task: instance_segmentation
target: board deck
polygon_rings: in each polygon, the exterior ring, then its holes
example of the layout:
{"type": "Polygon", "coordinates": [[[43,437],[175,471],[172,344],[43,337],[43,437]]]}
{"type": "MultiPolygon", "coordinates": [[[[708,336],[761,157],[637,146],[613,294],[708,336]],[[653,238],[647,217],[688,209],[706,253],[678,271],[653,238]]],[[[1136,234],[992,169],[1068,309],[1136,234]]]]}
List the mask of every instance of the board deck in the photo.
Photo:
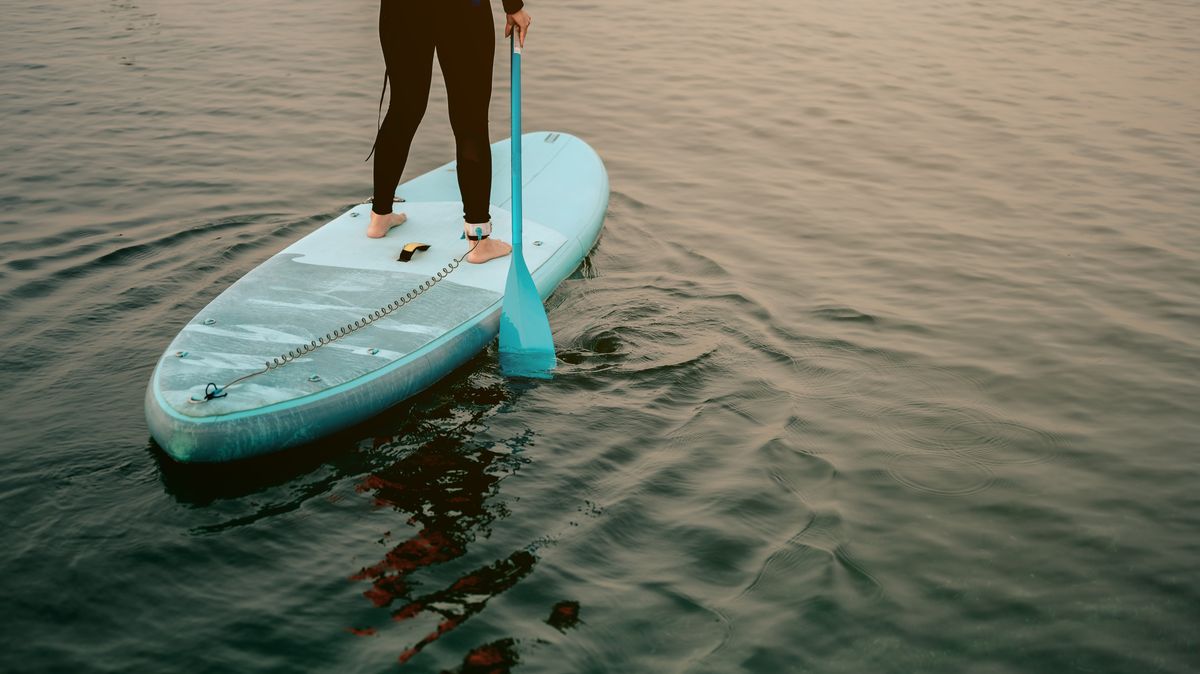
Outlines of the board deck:
{"type": "MultiPolygon", "coordinates": [[[[256,455],[311,441],[365,419],[422,390],[470,358],[495,339],[510,255],[479,265],[463,262],[442,281],[393,313],[287,364],[229,388],[226,396],[199,403],[208,382],[220,385],[263,368],[264,363],[378,310],[424,282],[466,251],[454,162],[400,185],[396,193],[406,201],[395,206],[409,218],[380,240],[365,237],[371,204],[358,204],[276,254],[231,285],[185,325],[163,354],[147,388],[146,415],[153,438],[176,460],[187,462],[224,461],[256,455]],[[431,245],[408,262],[397,261],[401,248],[412,241],[431,245]]],[[[540,132],[523,136],[525,213],[524,222],[525,258],[543,299],[578,266],[598,237],[608,201],[607,177],[599,157],[586,143],[568,134],[540,132]]],[[[510,241],[508,140],[493,145],[493,236],[510,241]]]]}

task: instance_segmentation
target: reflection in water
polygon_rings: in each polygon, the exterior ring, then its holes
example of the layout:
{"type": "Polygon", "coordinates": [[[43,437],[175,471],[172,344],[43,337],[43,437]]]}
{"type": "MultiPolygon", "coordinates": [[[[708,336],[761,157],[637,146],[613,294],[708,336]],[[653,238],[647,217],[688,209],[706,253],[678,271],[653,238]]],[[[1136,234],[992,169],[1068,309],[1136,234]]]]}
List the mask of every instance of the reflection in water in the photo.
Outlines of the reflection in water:
{"type": "Polygon", "coordinates": [[[414,656],[424,647],[460,625],[483,609],[488,600],[510,588],[531,572],[536,559],[532,553],[521,549],[505,559],[461,577],[448,588],[425,595],[413,601],[393,614],[393,619],[400,621],[409,619],[429,609],[442,615],[442,619],[435,629],[399,656],[400,663],[405,662],[414,656]]]}
{"type": "MultiPolygon", "coordinates": [[[[348,455],[344,448],[354,440],[340,434],[322,442],[230,463],[182,464],[175,461],[152,439],[147,440],[146,450],[155,461],[164,490],[178,502],[189,506],[203,508],[221,501],[234,501],[288,487],[288,498],[272,504],[263,515],[294,510],[299,507],[309,498],[328,492],[347,470],[364,470],[356,455],[348,455]],[[334,470],[321,470],[332,465],[334,470]]],[[[227,522],[200,528],[206,532],[246,524],[261,518],[249,513],[241,522],[227,522]]]]}
{"type": "MultiPolygon", "coordinates": [[[[150,440],[149,449],[160,467],[159,475],[166,489],[177,501],[201,509],[220,503],[230,509],[218,522],[192,527],[192,534],[207,535],[241,527],[302,507],[308,501],[333,493],[345,479],[360,475],[354,491],[370,495],[373,506],[392,508],[407,515],[405,523],[417,532],[396,543],[391,531],[385,532],[378,542],[391,546],[382,558],[350,575],[352,581],[370,584],[362,593],[375,607],[389,610],[389,623],[407,622],[420,616],[433,617],[437,625],[403,649],[398,658],[404,664],[427,646],[481,612],[490,600],[529,576],[538,560],[536,550],[545,537],[457,577],[440,589],[420,593],[411,574],[467,556],[469,542],[490,536],[492,524],[511,514],[499,495],[499,483],[527,462],[521,450],[533,438],[529,430],[496,443],[474,442],[481,423],[530,385],[465,368],[423,396],[398,406],[394,412],[312,444],[229,464],[197,465],[175,463],[150,440]]],[[[521,639],[514,636],[481,644],[467,652],[455,673],[507,672],[517,664],[521,639]]],[[[563,632],[579,624],[579,602],[562,600],[550,608],[545,622],[563,632]]],[[[387,628],[376,626],[346,626],[345,631],[360,637],[377,637],[387,628]]],[[[528,640],[532,648],[545,640],[528,640]]],[[[341,497],[335,494],[326,497],[332,502],[341,497]]]]}
{"type": "MultiPolygon", "coordinates": [[[[421,527],[416,534],[391,548],[379,562],[365,567],[351,576],[351,580],[372,582],[363,595],[377,607],[388,607],[397,602],[404,603],[390,615],[398,623],[431,611],[441,616],[438,626],[400,654],[399,661],[405,663],[428,645],[481,611],[491,598],[509,589],[529,574],[538,559],[527,549],[516,550],[506,558],[465,574],[445,588],[414,597],[409,579],[412,572],[464,556],[469,542],[487,531],[492,522],[509,514],[504,505],[491,500],[501,479],[517,471],[522,461],[516,454],[504,454],[485,449],[472,452],[454,439],[440,435],[393,464],[368,476],[357,488],[360,493],[373,491],[375,504],[410,513],[409,524],[421,527]]],[[[510,639],[480,647],[467,656],[461,671],[503,671],[516,660],[515,641],[510,639]]]]}
{"type": "Polygon", "coordinates": [[[575,626],[579,623],[579,616],[580,606],[578,601],[560,601],[553,608],[550,616],[546,622],[560,631],[564,631],[575,626]]]}
{"type": "Polygon", "coordinates": [[[514,455],[504,455],[485,450],[472,454],[446,438],[439,437],[391,465],[368,476],[357,488],[360,493],[374,490],[374,501],[377,506],[391,506],[400,511],[412,513],[409,523],[423,525],[416,535],[394,547],[376,564],[364,568],[353,576],[354,580],[373,580],[373,587],[364,593],[377,607],[389,606],[394,599],[407,593],[406,577],[416,569],[457,558],[465,552],[465,546],[477,530],[485,529],[492,521],[508,513],[503,505],[488,502],[502,476],[514,472],[520,464],[514,455]]]}
{"type": "Polygon", "coordinates": [[[460,668],[454,671],[453,674],[507,674],[519,661],[515,639],[505,638],[478,647],[469,652],[460,668]]]}

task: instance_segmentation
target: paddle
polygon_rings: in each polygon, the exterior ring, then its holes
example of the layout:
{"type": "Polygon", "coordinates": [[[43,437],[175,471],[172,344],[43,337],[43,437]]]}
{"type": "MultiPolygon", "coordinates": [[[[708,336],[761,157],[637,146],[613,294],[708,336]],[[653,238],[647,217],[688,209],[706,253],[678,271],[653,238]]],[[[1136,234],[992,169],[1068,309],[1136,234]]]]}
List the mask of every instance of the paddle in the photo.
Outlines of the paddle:
{"type": "Polygon", "coordinates": [[[511,151],[512,169],[512,253],[502,306],[499,334],[500,365],[504,375],[542,378],[550,378],[550,372],[557,364],[550,326],[542,300],[523,256],[522,223],[522,154],[520,78],[521,51],[515,29],[511,38],[511,67],[512,129],[511,151]]]}

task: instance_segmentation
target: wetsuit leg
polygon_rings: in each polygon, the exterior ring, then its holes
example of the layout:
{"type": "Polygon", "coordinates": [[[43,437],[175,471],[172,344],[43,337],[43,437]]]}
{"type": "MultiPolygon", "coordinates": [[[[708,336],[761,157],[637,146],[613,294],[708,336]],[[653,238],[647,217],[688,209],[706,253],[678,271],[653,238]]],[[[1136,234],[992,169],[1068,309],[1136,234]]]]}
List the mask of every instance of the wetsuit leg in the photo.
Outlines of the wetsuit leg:
{"type": "Polygon", "coordinates": [[[488,122],[496,39],[490,2],[472,0],[438,0],[444,19],[438,22],[437,39],[437,55],[446,83],[450,121],[456,139],[457,177],[464,206],[464,220],[468,223],[486,223],[490,221],[491,157],[488,122]]]}
{"type": "Polygon", "coordinates": [[[391,91],[388,110],[377,135],[373,173],[374,184],[373,211],[380,214],[391,214],[394,194],[407,160],[412,140],[426,109],[430,90],[435,39],[431,26],[437,17],[432,16],[427,5],[439,3],[405,2],[398,0],[381,0],[379,24],[379,34],[391,91]]]}

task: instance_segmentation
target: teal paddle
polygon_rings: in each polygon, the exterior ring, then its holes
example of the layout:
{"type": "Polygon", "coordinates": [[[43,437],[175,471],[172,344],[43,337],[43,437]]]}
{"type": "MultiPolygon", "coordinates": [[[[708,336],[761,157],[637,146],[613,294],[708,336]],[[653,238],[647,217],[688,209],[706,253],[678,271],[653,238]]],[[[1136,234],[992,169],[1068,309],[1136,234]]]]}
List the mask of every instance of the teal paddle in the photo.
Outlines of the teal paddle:
{"type": "Polygon", "coordinates": [[[521,49],[514,29],[511,39],[511,60],[512,138],[511,142],[512,178],[512,253],[502,306],[499,334],[500,365],[504,375],[548,379],[557,362],[549,321],[543,303],[524,258],[522,234],[522,143],[521,120],[521,49]]]}

